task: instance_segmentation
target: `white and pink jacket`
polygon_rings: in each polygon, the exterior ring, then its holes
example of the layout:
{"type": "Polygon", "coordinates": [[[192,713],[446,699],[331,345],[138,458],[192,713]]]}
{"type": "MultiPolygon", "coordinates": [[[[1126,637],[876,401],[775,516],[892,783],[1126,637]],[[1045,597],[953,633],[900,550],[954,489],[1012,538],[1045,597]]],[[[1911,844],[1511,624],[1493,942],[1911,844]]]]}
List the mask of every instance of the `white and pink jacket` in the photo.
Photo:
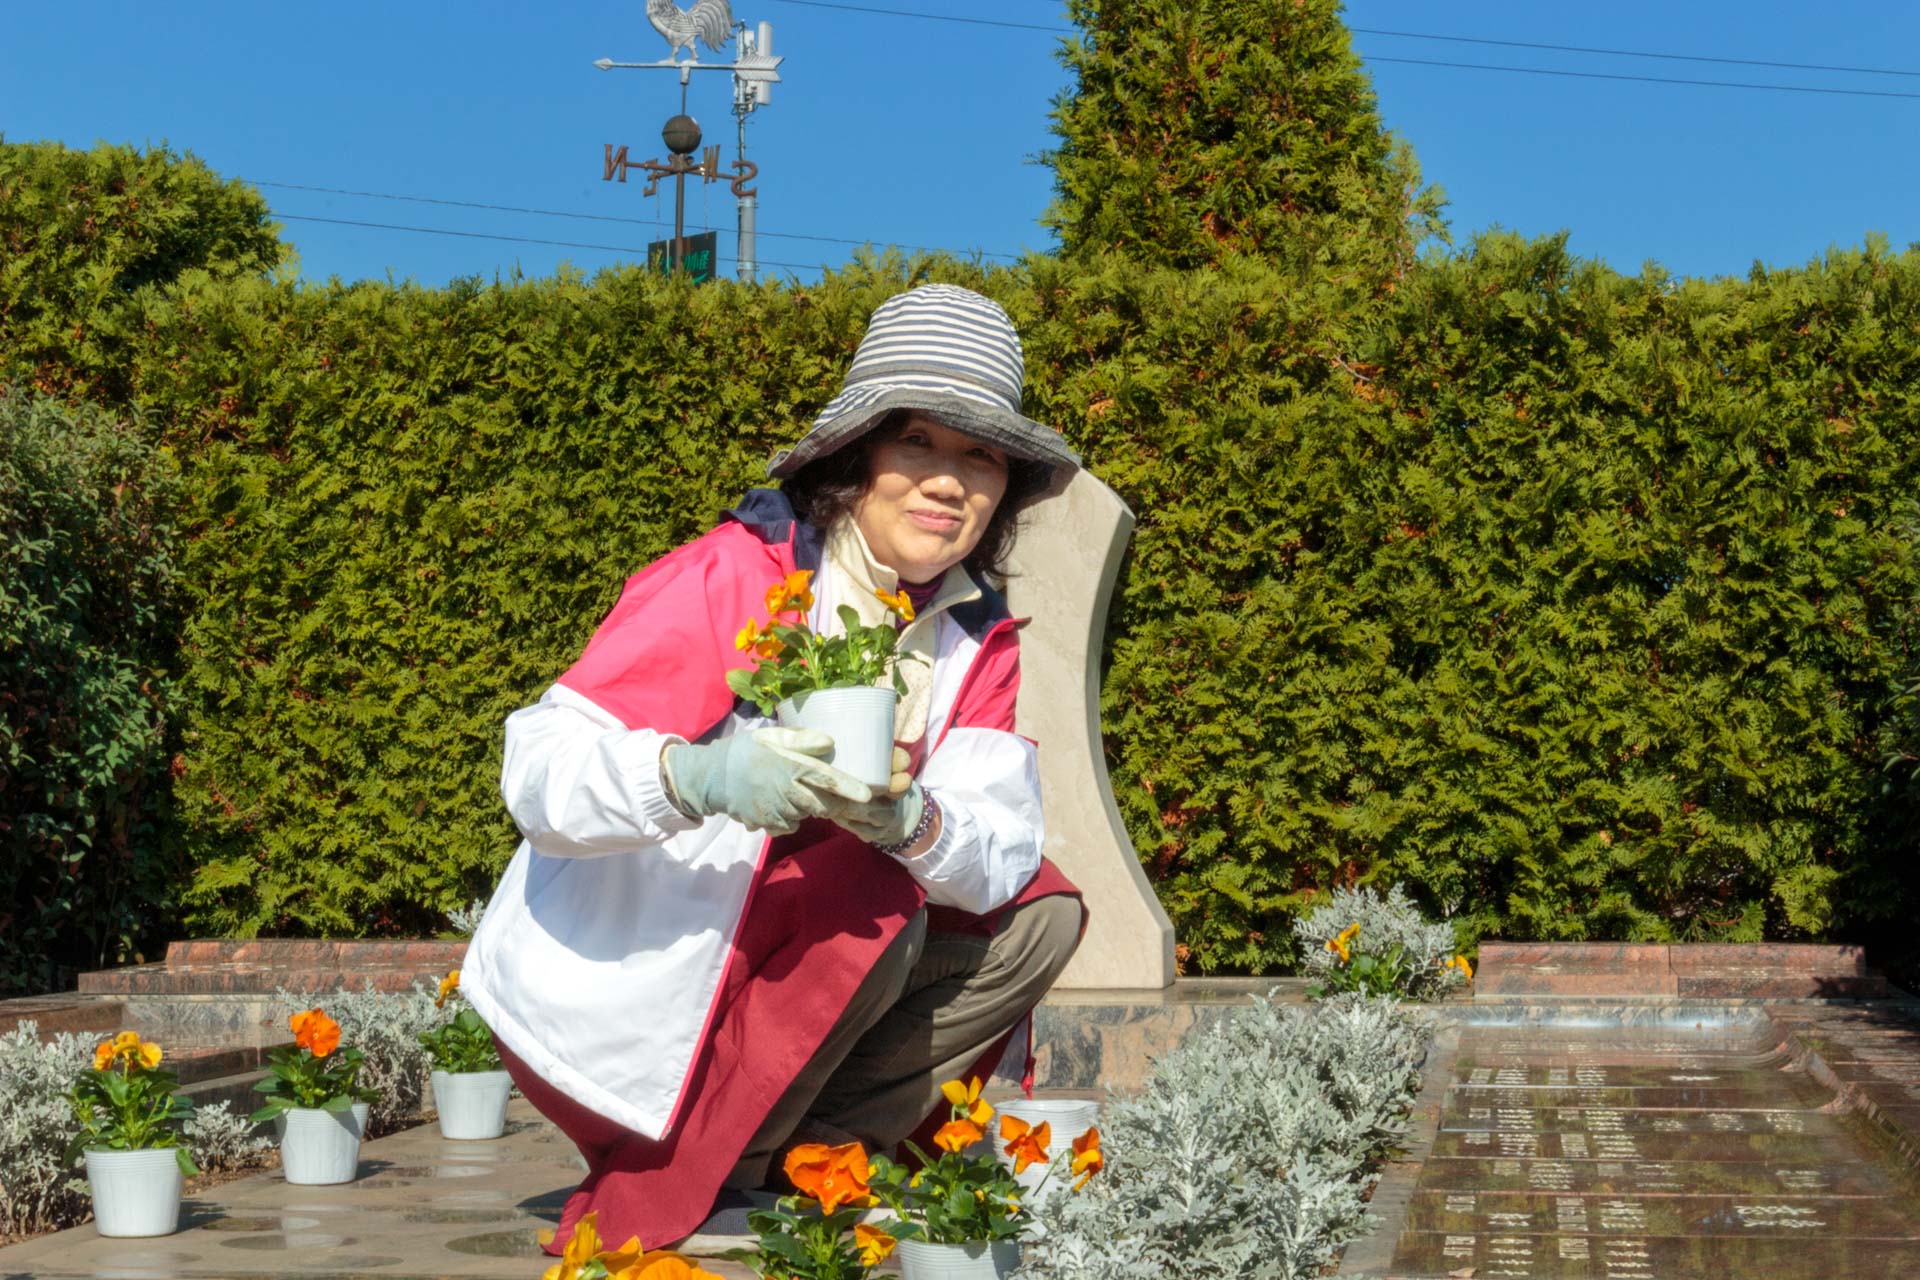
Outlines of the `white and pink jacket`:
{"type": "MultiPolygon", "coordinates": [[[[795,520],[783,494],[756,489],[711,532],[636,573],[578,661],[534,705],[511,714],[506,724],[502,795],[523,836],[466,955],[461,988],[501,1041],[555,1090],[627,1130],[655,1140],[685,1127],[685,1105],[716,1065],[709,1041],[725,992],[741,993],[737,941],[757,890],[770,874],[772,840],[725,817],[688,820],[663,795],[658,760],[673,740],[702,741],[769,723],[725,687],[725,671],[750,664],[732,642],[747,617],[763,615],[765,589],[792,570],[820,567],[820,533],[795,520]]],[[[939,796],[944,829],[932,851],[903,865],[928,905],[962,921],[1044,893],[1074,891],[1040,855],[1044,834],[1034,744],[1012,731],[1018,683],[1017,625],[996,593],[940,613],[925,755],[916,776],[939,796]]],[[[796,1025],[829,1024],[888,937],[852,937],[837,925],[815,942],[835,979],[807,985],[791,999],[822,1002],[822,1008],[795,1011],[796,1025]]],[[[723,1083],[706,1087],[701,1108],[752,1110],[755,1102],[726,1102],[723,1083]]],[[[817,591],[813,623],[831,616],[833,601],[817,591]]],[[[737,1114],[719,1128],[749,1132],[757,1119],[737,1114]]],[[[875,863],[876,882],[898,876],[875,863]]]]}

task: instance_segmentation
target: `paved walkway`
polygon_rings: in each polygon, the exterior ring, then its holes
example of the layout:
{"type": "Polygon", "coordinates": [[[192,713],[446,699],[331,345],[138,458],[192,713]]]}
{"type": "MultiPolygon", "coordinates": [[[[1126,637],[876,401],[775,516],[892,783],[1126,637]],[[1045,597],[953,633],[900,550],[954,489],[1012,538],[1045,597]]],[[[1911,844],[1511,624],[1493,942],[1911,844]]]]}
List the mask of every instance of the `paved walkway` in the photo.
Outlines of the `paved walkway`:
{"type": "MultiPolygon", "coordinates": [[[[97,1277],[108,1280],[232,1280],[288,1276],[536,1280],[551,1261],[539,1252],[535,1233],[556,1222],[561,1204],[582,1175],[574,1148],[522,1100],[514,1100],[507,1137],[490,1143],[442,1140],[437,1125],[425,1125],[363,1145],[358,1181],[325,1187],[289,1186],[277,1171],[230,1182],[187,1200],[179,1234],[153,1240],[101,1239],[91,1224],[0,1249],[0,1277],[97,1277]]],[[[731,1280],[752,1274],[740,1265],[708,1260],[702,1266],[731,1280]]]]}

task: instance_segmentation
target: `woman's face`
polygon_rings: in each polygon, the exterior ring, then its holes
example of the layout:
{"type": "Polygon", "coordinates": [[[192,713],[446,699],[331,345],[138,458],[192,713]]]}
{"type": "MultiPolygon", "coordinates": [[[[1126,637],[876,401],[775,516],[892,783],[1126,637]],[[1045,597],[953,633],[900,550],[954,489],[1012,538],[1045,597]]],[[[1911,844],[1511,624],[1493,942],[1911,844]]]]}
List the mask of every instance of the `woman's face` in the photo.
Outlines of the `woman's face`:
{"type": "Polygon", "coordinates": [[[914,411],[896,430],[879,435],[867,445],[868,487],[855,508],[855,520],[875,558],[897,572],[903,581],[918,584],[930,582],[967,557],[979,543],[1009,483],[1006,452],[914,411]]]}

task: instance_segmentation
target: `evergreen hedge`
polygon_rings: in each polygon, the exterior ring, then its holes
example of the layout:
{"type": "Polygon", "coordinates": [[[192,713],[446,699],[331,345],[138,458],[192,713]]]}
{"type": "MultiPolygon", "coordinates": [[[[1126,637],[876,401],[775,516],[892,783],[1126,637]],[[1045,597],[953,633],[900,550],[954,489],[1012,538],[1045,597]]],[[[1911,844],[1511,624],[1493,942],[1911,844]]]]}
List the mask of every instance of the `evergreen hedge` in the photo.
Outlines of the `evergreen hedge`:
{"type": "MultiPolygon", "coordinates": [[[[1103,708],[1113,779],[1129,829],[1197,970],[1269,970],[1291,959],[1290,918],[1332,884],[1399,881],[1474,936],[1695,938],[1834,937],[1912,909],[1911,838],[1882,790],[1914,670],[1913,465],[1920,349],[1920,252],[1872,247],[1740,282],[1629,278],[1569,257],[1561,241],[1492,237],[1388,279],[1362,309],[1340,303],[1342,285],[1246,254],[1187,271],[1097,253],[988,271],[939,260],[864,260],[811,286],[687,285],[629,270],[429,289],[374,283],[319,286],[199,269],[129,292],[112,322],[128,343],[123,392],[101,375],[86,384],[115,407],[136,407],[185,466],[179,840],[192,865],[184,923],[198,932],[408,932],[488,888],[515,841],[495,792],[500,721],[570,663],[633,569],[707,526],[834,392],[874,304],[927,278],[977,286],[1007,305],[1027,340],[1030,412],[1059,426],[1140,517],[1112,616],[1103,708]]],[[[0,311],[0,380],[60,367],[56,343],[25,364],[0,311]]],[[[70,162],[49,152],[7,147],[13,166],[70,162]]],[[[0,236],[21,231],[0,201],[0,236]]]]}

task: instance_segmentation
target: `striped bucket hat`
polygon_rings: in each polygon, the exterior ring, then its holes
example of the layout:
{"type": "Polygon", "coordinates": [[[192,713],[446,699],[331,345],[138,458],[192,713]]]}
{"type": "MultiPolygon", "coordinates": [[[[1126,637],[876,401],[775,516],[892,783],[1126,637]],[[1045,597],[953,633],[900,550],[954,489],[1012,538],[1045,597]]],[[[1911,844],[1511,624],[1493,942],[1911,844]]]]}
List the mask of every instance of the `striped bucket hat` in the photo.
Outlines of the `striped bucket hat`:
{"type": "Polygon", "coordinates": [[[774,454],[767,474],[780,479],[862,437],[895,409],[920,410],[949,427],[1006,450],[1012,456],[1056,467],[1078,467],[1080,459],[1057,431],[1022,415],[1024,368],[1021,342],[1006,312],[994,302],[968,289],[949,285],[926,285],[892,297],[875,310],[840,393],[825,407],[807,434],[793,447],[774,454]]]}

